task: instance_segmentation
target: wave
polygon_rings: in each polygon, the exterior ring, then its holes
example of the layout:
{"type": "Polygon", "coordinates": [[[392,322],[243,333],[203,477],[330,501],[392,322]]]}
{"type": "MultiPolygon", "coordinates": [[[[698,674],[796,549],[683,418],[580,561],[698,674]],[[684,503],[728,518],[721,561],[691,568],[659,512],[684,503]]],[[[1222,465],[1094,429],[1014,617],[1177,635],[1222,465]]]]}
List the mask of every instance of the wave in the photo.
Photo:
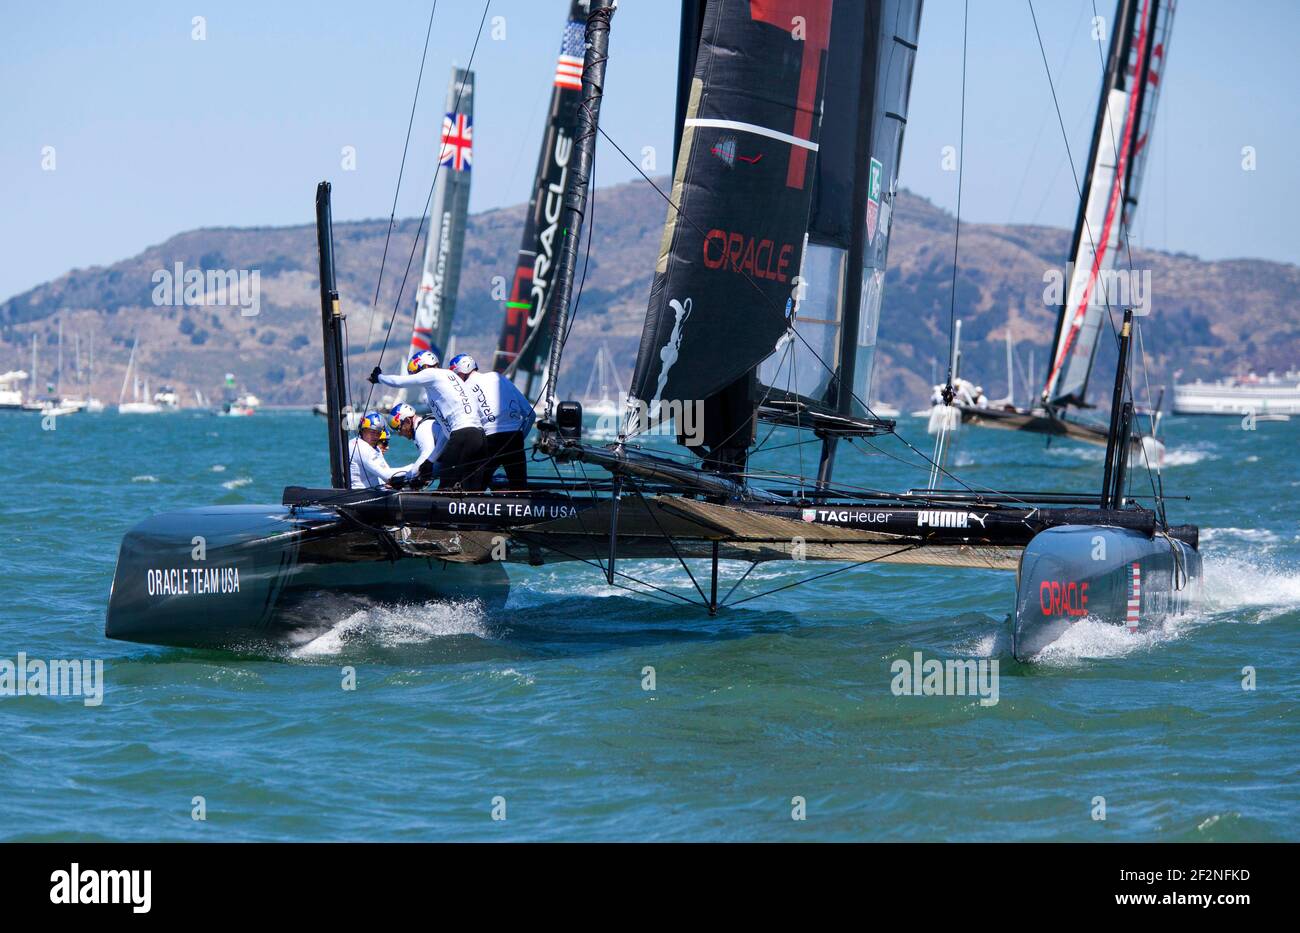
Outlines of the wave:
{"type": "Polygon", "coordinates": [[[1249,528],[1227,527],[1225,528],[1202,528],[1200,534],[1200,540],[1203,545],[1210,544],[1234,546],[1243,543],[1255,545],[1273,545],[1282,542],[1281,536],[1271,530],[1259,528],[1249,528]]]}
{"type": "Polygon", "coordinates": [[[1218,459],[1217,455],[1204,448],[1175,448],[1166,450],[1162,467],[1189,466],[1208,460],[1218,459]]]}
{"type": "Polygon", "coordinates": [[[134,483],[154,483],[158,482],[158,478],[153,475],[144,474],[142,475],[133,476],[131,481],[134,483]]]}
{"type": "Polygon", "coordinates": [[[253,481],[251,477],[243,476],[225,482],[221,484],[223,488],[231,490],[250,485],[253,481]]]}
{"type": "Polygon", "coordinates": [[[1300,607],[1300,568],[1282,565],[1270,560],[1251,559],[1245,555],[1216,555],[1205,556],[1205,606],[1207,611],[1237,621],[1262,622],[1300,607]]]}
{"type": "Polygon", "coordinates": [[[429,643],[437,639],[466,635],[488,637],[485,609],[477,600],[434,602],[396,606],[373,605],[359,608],[323,632],[291,650],[290,656],[297,659],[316,659],[355,653],[360,648],[392,648],[429,643]]]}

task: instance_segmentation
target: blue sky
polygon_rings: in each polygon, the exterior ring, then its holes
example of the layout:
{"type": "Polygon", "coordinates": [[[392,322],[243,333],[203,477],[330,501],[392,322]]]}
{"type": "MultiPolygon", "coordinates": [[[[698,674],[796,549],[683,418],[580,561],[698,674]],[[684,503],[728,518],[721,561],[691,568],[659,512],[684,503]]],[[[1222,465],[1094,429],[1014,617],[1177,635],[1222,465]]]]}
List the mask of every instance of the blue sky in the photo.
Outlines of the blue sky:
{"type": "MultiPolygon", "coordinates": [[[[6,52],[0,60],[0,176],[5,182],[0,220],[0,300],[76,267],[110,263],[195,227],[309,223],[317,180],[334,180],[336,220],[388,215],[429,11],[426,0],[267,2],[216,0],[100,4],[47,1],[0,8],[6,52]],[[342,147],[356,147],[356,171],[340,169],[342,147]],[[207,39],[191,38],[195,15],[205,16],[207,39]],[[43,150],[54,146],[55,171],[42,170],[43,150]]],[[[1294,44],[1300,36],[1300,5],[1286,0],[1181,0],[1170,45],[1165,88],[1136,227],[1139,244],[1214,258],[1261,257],[1293,262],[1300,258],[1300,235],[1291,216],[1300,200],[1294,44]],[[1243,146],[1254,146],[1257,168],[1242,171],[1243,146]]],[[[1076,197],[1026,0],[971,0],[963,213],[971,221],[1072,224],[1076,197]]],[[[527,194],[567,0],[493,0],[474,64],[477,77],[473,211],[519,203],[527,194]]],[[[654,148],[659,174],[670,166],[677,17],[671,0],[623,0],[614,21],[603,127],[631,154],[654,148]]],[[[962,5],[958,0],[926,0],[901,179],[903,185],[950,209],[956,202],[956,174],[940,168],[943,147],[958,144],[962,5]]],[[[1101,65],[1091,30],[1093,0],[1034,0],[1076,161],[1085,158],[1101,65]]],[[[482,0],[440,0],[398,216],[419,212],[433,171],[432,148],[451,64],[468,62],[482,0]]],[[[604,145],[597,162],[599,184],[629,180],[635,171],[604,145]]],[[[1095,0],[1099,13],[1109,18],[1114,2],[1095,0]]]]}

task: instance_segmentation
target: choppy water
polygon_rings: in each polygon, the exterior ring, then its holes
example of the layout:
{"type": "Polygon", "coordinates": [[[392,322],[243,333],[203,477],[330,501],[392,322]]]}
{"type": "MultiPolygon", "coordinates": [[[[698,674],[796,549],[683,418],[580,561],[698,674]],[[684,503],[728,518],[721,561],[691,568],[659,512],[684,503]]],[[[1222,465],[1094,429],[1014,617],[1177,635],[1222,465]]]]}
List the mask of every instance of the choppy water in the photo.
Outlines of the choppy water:
{"type": "MultiPolygon", "coordinates": [[[[303,412],[248,417],[75,415],[44,433],[34,415],[0,414],[5,504],[0,511],[0,658],[104,658],[106,689],[101,707],[70,698],[0,696],[0,839],[238,840],[341,839],[875,839],[894,840],[1127,839],[1219,840],[1300,838],[1300,522],[1300,422],[1241,431],[1236,420],[1170,421],[1166,490],[1193,498],[1171,506],[1171,518],[1201,524],[1209,607],[1204,617],[1136,636],[1084,621],[1035,665],[1018,665],[1008,655],[1005,620],[1015,591],[1011,573],[869,566],[709,617],[612,590],[582,565],[511,570],[516,589],[502,614],[463,604],[359,609],[321,636],[268,658],[161,649],[107,642],[101,629],[119,537],[140,516],[189,504],[278,502],[283,485],[324,478],[323,421],[303,412]],[[987,657],[1000,661],[999,703],[982,707],[974,697],[902,697],[892,694],[890,664],[919,650],[928,658],[987,657]],[[790,819],[794,796],[806,799],[807,820],[790,819]],[[343,667],[356,668],[357,690],[342,690],[343,667]],[[1243,667],[1256,669],[1257,690],[1242,690],[1243,667]],[[207,821],[191,819],[195,796],[206,799],[207,821]],[[654,667],[656,690],[642,690],[643,668],[654,667]],[[504,798],[507,820],[492,820],[494,797],[504,798]],[[1106,820],[1091,819],[1097,796],[1106,798],[1106,820]]],[[[955,456],[962,476],[991,486],[1087,490],[1099,485],[1100,452],[1001,432],[965,430],[955,456]]],[[[887,490],[924,485],[923,474],[886,456],[842,450],[838,477],[887,490]]],[[[744,586],[754,593],[824,568],[760,567],[744,586]]],[[[811,445],[773,454],[785,470],[816,464],[811,445]]],[[[658,584],[680,583],[668,561],[639,568],[658,584]]],[[[923,422],[903,419],[904,432],[925,449],[923,422]]],[[[879,449],[905,456],[902,446],[882,439],[879,449]]]]}

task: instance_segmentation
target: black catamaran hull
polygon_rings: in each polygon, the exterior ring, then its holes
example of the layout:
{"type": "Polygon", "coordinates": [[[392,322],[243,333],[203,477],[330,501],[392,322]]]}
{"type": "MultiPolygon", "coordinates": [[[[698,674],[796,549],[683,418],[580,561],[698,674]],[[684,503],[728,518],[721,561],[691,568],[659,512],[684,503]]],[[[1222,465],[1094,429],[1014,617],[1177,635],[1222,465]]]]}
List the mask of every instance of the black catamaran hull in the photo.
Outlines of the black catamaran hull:
{"type": "MultiPolygon", "coordinates": [[[[982,408],[975,406],[958,405],[963,424],[1040,434],[1102,446],[1109,442],[1106,428],[1049,415],[1040,410],[1028,411],[1017,409],[982,408]]],[[[1159,438],[1134,431],[1129,438],[1129,467],[1163,466],[1165,451],[1164,444],[1159,438]]]]}
{"type": "MultiPolygon", "coordinates": [[[[1182,574],[1199,579],[1194,530],[1172,529],[1187,542],[1157,534],[1150,512],[1010,507],[993,504],[958,508],[854,502],[809,504],[723,503],[668,494],[577,497],[549,492],[483,495],[367,491],[348,493],[290,487],[285,505],[212,507],[164,514],[145,520],[124,536],[104,628],[109,638],[173,646],[251,649],[304,640],[363,607],[474,599],[490,610],[502,608],[510,587],[505,565],[575,561],[607,569],[606,559],[716,558],[756,563],[773,560],[899,563],[1021,571],[1022,598],[1017,610],[1017,645],[1037,650],[1064,629],[1023,612],[1029,590],[1042,578],[1087,580],[1116,571],[1056,545],[1060,530],[1103,515],[1113,524],[1088,526],[1089,535],[1105,537],[1116,562],[1142,561],[1151,592],[1163,592],[1161,554],[1178,544],[1182,574]]],[[[635,584],[635,578],[615,569],[615,582],[635,584]]],[[[1102,596],[1092,596],[1090,607],[1109,608],[1102,596]]]]}
{"type": "Polygon", "coordinates": [[[394,551],[390,539],[335,511],[252,505],[198,508],[154,516],[138,524],[123,537],[104,626],[108,638],[160,645],[254,650],[308,639],[356,611],[376,605],[418,604],[432,600],[476,600],[491,608],[503,606],[509,584],[501,564],[454,565],[427,557],[414,557],[394,551]]]}
{"type": "Polygon", "coordinates": [[[1169,618],[1194,612],[1200,603],[1202,584],[1202,561],[1197,549],[1174,537],[1098,525],[1057,526],[1038,533],[1023,551],[1018,577],[1017,603],[1013,627],[1013,653],[1018,660],[1031,660],[1083,619],[1125,627],[1130,632],[1157,626],[1169,618]]]}

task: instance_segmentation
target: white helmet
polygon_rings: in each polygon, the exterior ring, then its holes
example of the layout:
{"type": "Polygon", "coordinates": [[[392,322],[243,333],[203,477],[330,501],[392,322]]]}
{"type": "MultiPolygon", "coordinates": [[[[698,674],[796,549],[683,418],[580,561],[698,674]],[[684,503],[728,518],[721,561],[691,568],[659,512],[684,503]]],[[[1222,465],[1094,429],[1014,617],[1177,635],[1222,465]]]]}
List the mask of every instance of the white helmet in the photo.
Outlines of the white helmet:
{"type": "Polygon", "coordinates": [[[401,403],[393,407],[390,412],[388,420],[388,425],[395,430],[399,430],[402,422],[414,417],[416,413],[413,407],[409,404],[405,403],[401,403]]]}
{"type": "Polygon", "coordinates": [[[448,368],[462,376],[468,376],[470,373],[478,370],[478,365],[472,356],[468,354],[458,354],[449,361],[448,368]]]}
{"type": "Polygon", "coordinates": [[[430,350],[424,350],[416,353],[411,357],[406,366],[408,374],[414,374],[426,368],[436,368],[440,362],[438,356],[430,350]]]}

